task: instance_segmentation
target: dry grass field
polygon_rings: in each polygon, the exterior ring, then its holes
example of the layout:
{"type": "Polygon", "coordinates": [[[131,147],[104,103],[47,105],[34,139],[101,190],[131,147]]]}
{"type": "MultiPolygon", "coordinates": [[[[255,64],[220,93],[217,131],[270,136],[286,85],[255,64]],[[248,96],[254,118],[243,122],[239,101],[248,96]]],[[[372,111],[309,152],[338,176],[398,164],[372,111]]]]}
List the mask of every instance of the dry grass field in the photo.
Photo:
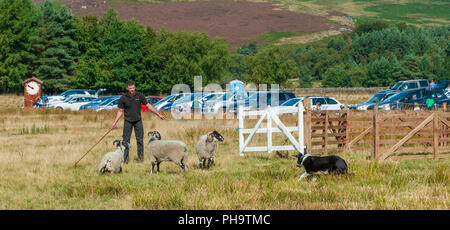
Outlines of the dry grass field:
{"type": "MultiPolygon", "coordinates": [[[[133,133],[130,154],[130,162],[121,174],[99,176],[97,170],[100,160],[104,153],[115,150],[111,141],[121,138],[122,123],[92,150],[75,168],[74,163],[107,131],[113,120],[115,111],[98,112],[88,111],[74,112],[46,109],[22,109],[23,97],[12,95],[0,95],[0,170],[1,174],[0,193],[0,209],[188,209],[367,209],[449,209],[450,160],[412,160],[375,162],[370,159],[370,152],[346,152],[338,154],[348,162],[350,171],[356,171],[355,175],[337,177],[329,176],[318,177],[316,181],[310,180],[297,181],[304,170],[295,167],[296,161],[289,158],[279,158],[273,153],[250,153],[243,157],[238,155],[238,134],[234,129],[216,128],[225,138],[224,142],[219,144],[216,154],[216,165],[208,170],[199,170],[194,147],[200,135],[210,132],[214,128],[170,121],[161,121],[151,114],[143,113],[145,134],[151,130],[158,130],[165,139],[179,139],[185,141],[189,148],[189,171],[183,174],[178,166],[169,162],[161,163],[161,173],[149,175],[150,164],[147,157],[143,164],[132,161],[136,155],[136,145],[133,133]]],[[[237,120],[203,120],[198,122],[231,126],[237,126],[237,120]]],[[[256,137],[254,144],[264,144],[265,136],[256,137]]],[[[281,142],[285,139],[280,136],[277,141],[281,142]]],[[[290,117],[282,117],[286,122],[290,117]]],[[[345,102],[344,98],[336,98],[345,102]]]]}

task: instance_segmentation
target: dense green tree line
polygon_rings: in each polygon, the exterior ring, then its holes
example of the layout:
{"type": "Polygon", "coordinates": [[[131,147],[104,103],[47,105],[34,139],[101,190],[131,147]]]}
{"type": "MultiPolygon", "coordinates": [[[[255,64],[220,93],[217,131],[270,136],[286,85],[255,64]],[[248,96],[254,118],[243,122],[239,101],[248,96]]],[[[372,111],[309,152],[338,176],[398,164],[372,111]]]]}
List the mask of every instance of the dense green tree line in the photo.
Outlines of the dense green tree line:
{"type": "Polygon", "coordinates": [[[320,81],[323,87],[351,87],[388,86],[399,80],[424,78],[437,80],[449,78],[450,65],[449,26],[418,28],[403,24],[391,25],[385,22],[371,22],[360,25],[351,33],[332,39],[307,45],[260,47],[254,42],[236,49],[227,45],[226,39],[212,39],[205,33],[188,31],[172,32],[163,29],[157,33],[152,28],[143,26],[134,21],[125,22],[119,19],[116,12],[111,9],[101,17],[88,16],[80,18],[74,17],[67,7],[49,1],[39,4],[34,4],[29,0],[0,0],[0,93],[19,93],[23,91],[22,80],[34,76],[44,81],[44,94],[56,93],[72,88],[107,88],[110,93],[122,92],[128,80],[136,81],[138,90],[148,94],[169,93],[174,84],[183,83],[193,86],[193,76],[202,75],[203,84],[216,83],[223,85],[233,79],[239,79],[248,83],[263,84],[279,84],[283,87],[291,87],[293,82],[288,79],[298,79],[299,87],[311,87],[313,81],[320,81]]]}

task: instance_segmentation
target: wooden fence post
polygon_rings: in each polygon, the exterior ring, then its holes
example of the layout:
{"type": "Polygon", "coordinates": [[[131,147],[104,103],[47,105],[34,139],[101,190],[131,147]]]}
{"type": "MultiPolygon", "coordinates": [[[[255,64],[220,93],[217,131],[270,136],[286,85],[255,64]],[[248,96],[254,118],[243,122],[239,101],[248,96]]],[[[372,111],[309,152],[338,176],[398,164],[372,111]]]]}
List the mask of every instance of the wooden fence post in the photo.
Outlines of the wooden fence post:
{"type": "Polygon", "coordinates": [[[348,151],[349,150],[350,136],[349,137],[350,129],[349,118],[350,114],[350,110],[347,109],[346,112],[346,116],[345,127],[346,125],[345,132],[345,145],[344,149],[348,151]]]}
{"type": "Polygon", "coordinates": [[[378,124],[378,105],[375,105],[373,109],[373,117],[372,121],[373,125],[372,134],[373,144],[372,159],[376,160],[379,154],[379,128],[380,128],[378,124]]]}
{"type": "Polygon", "coordinates": [[[438,112],[436,111],[437,112],[432,112],[434,113],[433,122],[433,156],[434,154],[433,159],[437,159],[436,158],[438,152],[439,140],[439,134],[438,130],[439,126],[438,117],[438,112]]]}
{"type": "Polygon", "coordinates": [[[304,142],[306,145],[308,150],[311,150],[312,148],[312,140],[311,136],[312,132],[311,127],[312,129],[311,120],[312,116],[311,111],[311,99],[309,98],[305,98],[304,101],[304,106],[306,113],[304,117],[304,142]]]}

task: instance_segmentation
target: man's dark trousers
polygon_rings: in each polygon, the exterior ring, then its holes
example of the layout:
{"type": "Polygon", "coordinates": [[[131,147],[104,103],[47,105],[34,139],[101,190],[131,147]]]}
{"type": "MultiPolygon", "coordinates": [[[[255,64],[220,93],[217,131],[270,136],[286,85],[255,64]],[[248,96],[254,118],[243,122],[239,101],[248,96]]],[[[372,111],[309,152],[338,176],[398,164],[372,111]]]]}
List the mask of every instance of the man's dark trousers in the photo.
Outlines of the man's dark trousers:
{"type": "MultiPolygon", "coordinates": [[[[142,161],[144,160],[143,137],[144,131],[143,127],[142,120],[131,122],[126,120],[124,121],[123,136],[123,141],[130,143],[130,141],[132,130],[134,127],[137,144],[138,161],[142,161]]],[[[127,147],[124,152],[124,162],[126,163],[128,162],[129,154],[129,148],[127,147]]]]}

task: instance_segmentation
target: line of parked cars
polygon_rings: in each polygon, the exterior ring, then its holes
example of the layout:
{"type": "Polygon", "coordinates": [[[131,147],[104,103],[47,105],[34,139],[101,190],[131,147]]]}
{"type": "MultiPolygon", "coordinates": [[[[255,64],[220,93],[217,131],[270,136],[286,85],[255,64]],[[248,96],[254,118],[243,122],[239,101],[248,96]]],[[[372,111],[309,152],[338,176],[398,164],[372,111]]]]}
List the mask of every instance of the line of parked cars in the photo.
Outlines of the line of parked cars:
{"type": "MultiPolygon", "coordinates": [[[[303,103],[305,98],[310,98],[311,108],[323,110],[339,110],[344,108],[344,105],[334,98],[325,96],[308,96],[296,97],[293,93],[281,91],[243,91],[238,93],[234,92],[206,92],[184,93],[175,93],[163,98],[158,96],[147,96],[146,99],[157,111],[170,111],[178,113],[183,113],[191,111],[200,112],[207,114],[214,114],[220,112],[237,112],[238,106],[243,106],[245,110],[258,110],[263,109],[270,105],[279,109],[290,107],[296,107],[301,103],[303,103]],[[319,103],[321,108],[316,107],[319,103]]],[[[443,80],[438,82],[435,87],[431,89],[428,80],[410,80],[397,82],[391,89],[382,90],[374,95],[368,100],[361,104],[350,105],[348,109],[365,110],[371,110],[376,104],[380,110],[386,110],[409,109],[418,105],[422,108],[428,107],[429,99],[433,100],[433,106],[438,107],[445,103],[449,103],[450,97],[449,80],[443,80]]],[[[34,106],[41,107],[47,107],[60,109],[81,110],[95,110],[95,111],[116,109],[119,101],[120,95],[99,97],[99,94],[106,89],[93,90],[83,89],[76,89],[67,91],[55,96],[45,96],[40,100],[35,102],[34,106]]],[[[141,105],[141,111],[148,112],[147,106],[141,105]]]]}
{"type": "Polygon", "coordinates": [[[389,89],[383,90],[377,93],[364,103],[360,104],[350,105],[348,109],[365,110],[372,110],[376,104],[380,110],[393,110],[416,109],[429,109],[432,107],[437,108],[441,107],[444,103],[449,103],[450,99],[450,93],[449,84],[450,80],[444,80],[438,81],[434,87],[431,87],[428,80],[410,80],[404,81],[397,82],[394,86],[389,89]]]}
{"type": "MultiPolygon", "coordinates": [[[[96,111],[107,110],[112,110],[117,108],[119,100],[122,95],[109,96],[105,96],[99,97],[100,93],[105,91],[105,89],[100,89],[96,91],[88,89],[72,89],[55,96],[44,96],[34,103],[33,106],[38,107],[43,107],[61,109],[67,109],[75,111],[82,110],[92,110],[96,111]]],[[[150,104],[154,104],[163,98],[156,96],[147,96],[146,99],[150,104]]],[[[145,105],[141,105],[141,112],[146,112],[149,110],[145,105]]]]}

